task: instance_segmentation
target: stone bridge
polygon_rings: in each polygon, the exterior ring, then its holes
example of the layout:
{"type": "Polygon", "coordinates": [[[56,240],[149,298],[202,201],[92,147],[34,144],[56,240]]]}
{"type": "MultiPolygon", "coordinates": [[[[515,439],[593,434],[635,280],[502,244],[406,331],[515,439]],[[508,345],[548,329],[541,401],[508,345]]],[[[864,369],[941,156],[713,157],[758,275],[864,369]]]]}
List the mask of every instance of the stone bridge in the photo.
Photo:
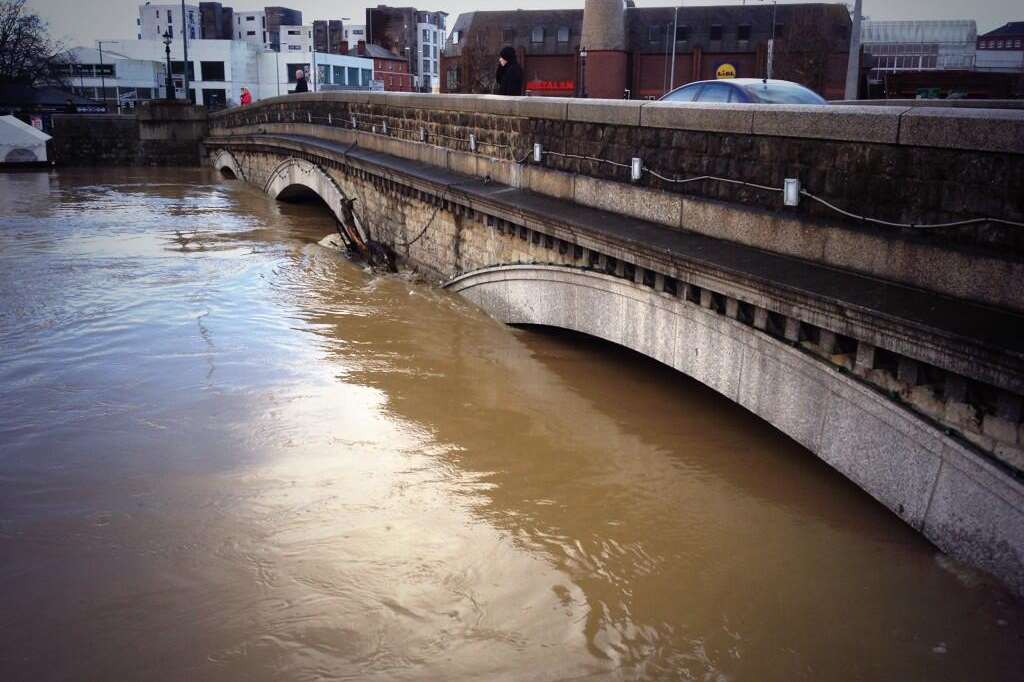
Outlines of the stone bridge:
{"type": "Polygon", "coordinates": [[[388,245],[408,264],[507,323],[549,325],[599,337],[641,352],[709,386],[770,423],[838,470],[949,554],[991,572],[1024,595],[1024,429],[1021,424],[1024,357],[1024,111],[840,106],[667,105],[647,102],[369,93],[318,93],[277,98],[213,115],[204,153],[211,165],[284,200],[314,193],[326,202],[357,247],[373,241],[388,245]]]}

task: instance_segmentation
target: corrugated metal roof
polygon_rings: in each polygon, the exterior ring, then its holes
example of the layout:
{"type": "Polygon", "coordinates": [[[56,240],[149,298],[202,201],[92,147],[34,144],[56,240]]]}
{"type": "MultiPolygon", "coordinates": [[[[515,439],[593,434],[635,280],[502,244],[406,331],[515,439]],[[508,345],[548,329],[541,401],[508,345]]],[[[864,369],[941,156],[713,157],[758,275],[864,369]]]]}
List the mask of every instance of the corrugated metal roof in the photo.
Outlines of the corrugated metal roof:
{"type": "Polygon", "coordinates": [[[977,38],[977,29],[975,20],[937,20],[935,21],[865,21],[862,25],[862,43],[974,43],[977,38]]]}

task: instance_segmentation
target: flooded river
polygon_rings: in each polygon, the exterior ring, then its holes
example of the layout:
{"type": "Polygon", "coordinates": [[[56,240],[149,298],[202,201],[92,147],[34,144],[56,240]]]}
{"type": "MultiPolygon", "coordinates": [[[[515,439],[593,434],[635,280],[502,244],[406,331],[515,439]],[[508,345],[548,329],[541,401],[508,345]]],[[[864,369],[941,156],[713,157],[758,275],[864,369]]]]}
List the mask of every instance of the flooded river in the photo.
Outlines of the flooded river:
{"type": "Polygon", "coordinates": [[[1024,666],[1024,606],[989,580],[950,560],[810,453],[699,384],[621,349],[564,333],[503,327],[452,295],[405,276],[375,276],[315,243],[334,228],[323,206],[278,204],[254,189],[201,171],[107,170],[0,176],[0,680],[561,680],[582,679],[811,680],[1020,680],[1024,666]]]}

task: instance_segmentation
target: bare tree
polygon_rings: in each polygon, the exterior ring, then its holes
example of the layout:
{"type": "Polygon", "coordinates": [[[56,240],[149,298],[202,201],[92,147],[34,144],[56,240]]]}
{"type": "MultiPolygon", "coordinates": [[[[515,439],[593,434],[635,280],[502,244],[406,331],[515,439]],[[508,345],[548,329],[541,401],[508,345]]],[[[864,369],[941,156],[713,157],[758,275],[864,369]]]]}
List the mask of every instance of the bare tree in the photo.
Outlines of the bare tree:
{"type": "Polygon", "coordinates": [[[484,45],[466,45],[462,47],[460,58],[460,74],[459,92],[474,94],[488,94],[494,92],[496,83],[495,78],[497,66],[497,55],[490,53],[484,45]]]}
{"type": "Polygon", "coordinates": [[[829,56],[837,50],[837,37],[834,31],[830,34],[830,25],[824,21],[824,17],[811,16],[805,13],[795,14],[793,26],[787,28],[788,36],[783,40],[778,41],[773,72],[774,77],[797,82],[819,93],[823,93],[828,75],[829,56]]]}
{"type": "Polygon", "coordinates": [[[26,8],[27,0],[0,0],[0,84],[16,83],[29,85],[52,84],[66,84],[68,65],[71,60],[61,44],[51,41],[46,22],[26,8]]]}

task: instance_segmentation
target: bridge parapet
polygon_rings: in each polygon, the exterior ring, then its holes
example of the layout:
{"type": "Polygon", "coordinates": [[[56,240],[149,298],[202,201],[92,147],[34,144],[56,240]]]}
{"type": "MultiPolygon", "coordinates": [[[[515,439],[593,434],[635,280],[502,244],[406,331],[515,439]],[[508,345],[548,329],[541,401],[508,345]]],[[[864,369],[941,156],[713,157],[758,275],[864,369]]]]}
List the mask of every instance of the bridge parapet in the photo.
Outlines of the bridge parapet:
{"type": "Polygon", "coordinates": [[[220,136],[264,132],[290,132],[348,141],[356,131],[359,146],[593,207],[980,302],[1024,312],[1024,288],[1016,285],[1024,276],[1024,228],[1010,223],[1024,223],[1024,111],[909,107],[847,106],[669,105],[652,102],[392,93],[312,93],[265,100],[254,106],[222,112],[211,117],[212,134],[220,136]],[[789,177],[821,202],[804,195],[797,207],[784,207],[782,188],[789,177]],[[642,160],[641,179],[631,181],[633,158],[642,160]],[[534,162],[534,145],[541,145],[541,162],[534,162]],[[921,226],[961,222],[970,224],[931,228],[921,226]]]}

